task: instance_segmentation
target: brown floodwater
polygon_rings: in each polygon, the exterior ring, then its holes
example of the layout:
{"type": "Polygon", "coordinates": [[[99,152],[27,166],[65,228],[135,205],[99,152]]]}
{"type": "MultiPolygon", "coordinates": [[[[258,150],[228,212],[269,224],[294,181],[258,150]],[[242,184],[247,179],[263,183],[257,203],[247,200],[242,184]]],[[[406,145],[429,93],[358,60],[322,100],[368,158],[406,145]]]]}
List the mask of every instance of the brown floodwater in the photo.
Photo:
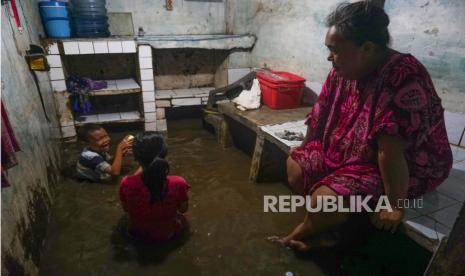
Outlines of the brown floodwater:
{"type": "MultiPolygon", "coordinates": [[[[133,243],[122,234],[120,229],[124,227],[125,217],[120,205],[118,195],[118,180],[105,184],[79,182],[64,176],[56,189],[56,196],[41,261],[40,275],[285,275],[286,271],[297,275],[334,275],[342,273],[341,264],[345,253],[337,248],[302,256],[267,240],[268,236],[281,236],[288,233],[303,217],[303,210],[290,214],[263,213],[263,195],[282,195],[291,193],[284,183],[249,183],[248,178],[251,158],[234,147],[224,149],[217,142],[215,136],[201,128],[201,120],[170,121],[168,143],[171,174],[184,176],[191,185],[188,217],[190,228],[184,237],[173,243],[158,247],[133,243]]],[[[75,143],[65,145],[63,155],[64,175],[70,175],[79,153],[79,146],[75,143]]],[[[124,173],[130,173],[136,165],[129,155],[125,160],[124,173]]],[[[112,133],[113,142],[117,142],[124,133],[112,133]]],[[[353,266],[354,259],[345,263],[353,266]]]]}

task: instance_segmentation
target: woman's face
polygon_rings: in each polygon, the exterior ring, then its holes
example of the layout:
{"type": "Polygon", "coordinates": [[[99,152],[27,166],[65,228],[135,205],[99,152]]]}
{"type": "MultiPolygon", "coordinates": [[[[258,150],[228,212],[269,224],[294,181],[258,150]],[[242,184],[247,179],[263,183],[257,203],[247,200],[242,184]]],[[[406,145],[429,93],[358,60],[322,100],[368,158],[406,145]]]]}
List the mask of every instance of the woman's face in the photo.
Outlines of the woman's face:
{"type": "Polygon", "coordinates": [[[329,51],[328,61],[332,62],[333,67],[344,79],[356,80],[361,78],[366,74],[367,70],[370,66],[371,54],[372,52],[369,45],[364,44],[360,46],[357,45],[353,42],[344,38],[337,30],[335,26],[331,26],[326,35],[325,43],[329,51]]]}

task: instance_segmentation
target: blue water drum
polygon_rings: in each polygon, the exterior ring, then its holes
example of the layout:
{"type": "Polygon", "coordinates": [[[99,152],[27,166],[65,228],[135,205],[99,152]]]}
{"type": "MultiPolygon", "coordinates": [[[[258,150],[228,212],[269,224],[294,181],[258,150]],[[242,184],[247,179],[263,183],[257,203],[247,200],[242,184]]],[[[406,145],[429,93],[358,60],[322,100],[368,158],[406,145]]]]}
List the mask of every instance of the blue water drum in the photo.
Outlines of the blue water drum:
{"type": "Polygon", "coordinates": [[[72,30],[75,36],[80,37],[108,37],[110,34],[105,0],[71,0],[72,8],[72,30]]]}
{"type": "Polygon", "coordinates": [[[52,38],[69,38],[71,34],[69,21],[68,8],[66,2],[51,1],[43,1],[39,3],[39,9],[42,20],[43,25],[48,36],[52,38]]]}

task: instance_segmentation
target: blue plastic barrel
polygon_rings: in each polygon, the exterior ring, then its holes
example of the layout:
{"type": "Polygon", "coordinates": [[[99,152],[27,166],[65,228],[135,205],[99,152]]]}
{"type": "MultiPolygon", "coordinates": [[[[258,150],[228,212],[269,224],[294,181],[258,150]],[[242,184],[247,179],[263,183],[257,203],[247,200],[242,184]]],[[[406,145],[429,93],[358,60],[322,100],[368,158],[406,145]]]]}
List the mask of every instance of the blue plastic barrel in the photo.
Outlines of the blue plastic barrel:
{"type": "Polygon", "coordinates": [[[74,36],[79,37],[107,37],[110,35],[108,21],[106,6],[106,0],[70,0],[71,6],[71,28],[74,36]]]}
{"type": "Polygon", "coordinates": [[[49,37],[56,38],[69,38],[71,33],[70,28],[68,11],[66,2],[48,1],[39,2],[39,8],[43,24],[45,28],[46,32],[49,37]]]}

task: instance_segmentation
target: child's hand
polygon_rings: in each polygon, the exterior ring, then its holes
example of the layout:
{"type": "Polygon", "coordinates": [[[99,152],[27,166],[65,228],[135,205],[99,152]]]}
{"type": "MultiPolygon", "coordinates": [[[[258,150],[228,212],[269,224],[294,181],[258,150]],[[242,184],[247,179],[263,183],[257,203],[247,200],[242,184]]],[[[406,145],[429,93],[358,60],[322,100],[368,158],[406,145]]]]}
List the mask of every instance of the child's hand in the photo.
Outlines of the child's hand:
{"type": "Polygon", "coordinates": [[[133,151],[132,150],[133,142],[135,138],[133,135],[128,135],[123,139],[126,140],[129,144],[130,142],[130,146],[125,150],[125,155],[126,153],[128,154],[132,154],[133,151]]]}
{"type": "Polygon", "coordinates": [[[118,144],[117,148],[117,152],[119,152],[123,154],[127,153],[130,150],[132,150],[132,140],[129,140],[125,138],[118,144]]]}
{"type": "Polygon", "coordinates": [[[126,140],[132,143],[135,138],[134,136],[129,134],[130,135],[128,135],[123,139],[126,140]]]}
{"type": "Polygon", "coordinates": [[[132,147],[128,147],[123,150],[123,155],[132,154],[132,147]]]}

